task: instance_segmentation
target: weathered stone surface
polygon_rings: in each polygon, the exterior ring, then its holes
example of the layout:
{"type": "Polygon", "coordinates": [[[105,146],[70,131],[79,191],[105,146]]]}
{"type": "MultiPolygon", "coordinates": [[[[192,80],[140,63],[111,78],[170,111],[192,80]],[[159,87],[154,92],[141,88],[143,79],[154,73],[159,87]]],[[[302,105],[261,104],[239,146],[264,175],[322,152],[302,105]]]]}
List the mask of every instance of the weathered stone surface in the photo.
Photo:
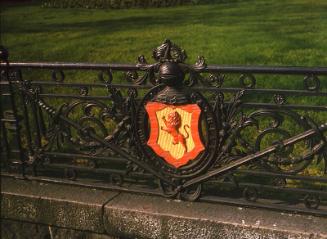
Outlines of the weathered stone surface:
{"type": "Polygon", "coordinates": [[[117,237],[113,237],[101,234],[97,234],[84,231],[79,231],[68,229],[59,228],[51,226],[38,224],[29,223],[9,220],[1,220],[1,239],[32,239],[30,238],[37,239],[118,239],[117,237]]]}
{"type": "Polygon", "coordinates": [[[104,232],[104,227],[102,221],[102,206],[110,199],[117,195],[117,193],[92,189],[88,189],[71,186],[52,184],[46,184],[25,180],[2,178],[2,183],[1,217],[4,218],[51,225],[70,228],[80,230],[87,230],[100,233],[104,232]]]}
{"type": "Polygon", "coordinates": [[[50,239],[50,235],[49,233],[48,226],[43,225],[39,225],[30,223],[26,223],[8,220],[3,220],[2,218],[1,223],[1,238],[4,239],[28,239],[32,238],[39,239],[50,239]]]}
{"type": "Polygon", "coordinates": [[[246,208],[241,208],[225,205],[175,201],[162,198],[129,194],[121,194],[108,203],[105,208],[105,224],[106,229],[109,234],[119,234],[131,238],[185,238],[189,239],[194,238],[238,238],[250,239],[255,238],[266,239],[283,238],[292,238],[296,239],[309,238],[327,238],[327,218],[321,218],[303,215],[287,214],[279,212],[246,208]]]}
{"type": "MultiPolygon", "coordinates": [[[[123,238],[185,238],[189,239],[196,238],[234,239],[250,239],[254,238],[269,239],[285,238],[290,239],[316,239],[327,238],[327,218],[258,209],[244,208],[225,205],[199,202],[187,202],[167,199],[159,197],[113,192],[82,187],[53,184],[44,184],[33,181],[6,178],[2,178],[1,218],[44,224],[38,229],[38,233],[46,233],[51,227],[53,235],[61,235],[56,238],[87,238],[85,232],[111,235],[123,238]],[[64,227],[68,229],[59,229],[55,227],[64,227]]],[[[27,227],[22,225],[20,230],[30,233],[35,226],[27,227]]]]}

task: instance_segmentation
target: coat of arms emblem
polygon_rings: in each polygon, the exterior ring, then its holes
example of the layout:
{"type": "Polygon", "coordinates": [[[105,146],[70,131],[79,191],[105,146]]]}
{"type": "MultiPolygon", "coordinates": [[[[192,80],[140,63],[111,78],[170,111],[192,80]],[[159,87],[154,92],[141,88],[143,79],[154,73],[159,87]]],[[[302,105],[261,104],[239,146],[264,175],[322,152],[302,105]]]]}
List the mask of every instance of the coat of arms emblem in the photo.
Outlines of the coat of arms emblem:
{"type": "Polygon", "coordinates": [[[191,160],[197,157],[200,152],[204,150],[204,147],[199,134],[199,121],[201,110],[197,104],[187,104],[178,106],[160,103],[158,102],[148,102],[146,106],[146,110],[149,116],[150,122],[150,136],[147,143],[153,150],[157,154],[161,157],[168,163],[178,168],[186,164],[191,160]]]}
{"type": "MultiPolygon", "coordinates": [[[[184,79],[187,74],[195,74],[197,69],[204,67],[204,63],[198,62],[193,68],[183,63],[186,58],[186,53],[174,44],[167,40],[159,47],[153,50],[153,57],[159,62],[152,65],[149,75],[155,84],[155,85],[149,92],[144,95],[136,113],[137,117],[136,126],[137,137],[144,155],[144,161],[170,176],[187,178],[188,177],[193,177],[205,170],[214,161],[214,156],[212,148],[216,148],[218,142],[216,133],[211,134],[208,138],[209,133],[216,128],[216,123],[212,109],[203,96],[189,87],[187,87],[189,81],[184,79]]],[[[141,63],[138,67],[142,67],[141,63]]]]}

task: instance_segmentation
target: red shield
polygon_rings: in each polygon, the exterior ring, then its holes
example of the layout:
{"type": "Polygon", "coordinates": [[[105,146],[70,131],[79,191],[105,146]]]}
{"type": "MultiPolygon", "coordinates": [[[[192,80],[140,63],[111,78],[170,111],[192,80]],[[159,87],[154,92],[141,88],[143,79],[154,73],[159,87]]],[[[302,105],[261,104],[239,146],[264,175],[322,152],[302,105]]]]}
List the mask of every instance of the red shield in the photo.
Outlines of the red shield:
{"type": "Polygon", "coordinates": [[[200,152],[204,150],[204,147],[199,135],[199,121],[201,110],[197,104],[190,104],[178,106],[165,104],[156,102],[150,102],[146,104],[146,110],[149,116],[150,126],[150,136],[147,143],[153,150],[156,154],[165,159],[166,162],[177,168],[186,164],[197,157],[200,152]]]}

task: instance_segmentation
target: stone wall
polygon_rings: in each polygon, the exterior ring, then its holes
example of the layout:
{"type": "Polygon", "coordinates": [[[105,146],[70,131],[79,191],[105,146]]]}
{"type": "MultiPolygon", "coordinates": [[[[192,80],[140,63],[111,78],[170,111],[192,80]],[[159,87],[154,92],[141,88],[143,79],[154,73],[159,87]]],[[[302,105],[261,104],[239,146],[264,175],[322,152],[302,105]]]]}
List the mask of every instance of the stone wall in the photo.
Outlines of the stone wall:
{"type": "Polygon", "coordinates": [[[191,239],[195,238],[230,239],[318,239],[327,238],[327,217],[317,217],[309,215],[259,209],[238,207],[228,205],[199,202],[188,202],[138,194],[125,193],[74,186],[45,183],[24,179],[16,179],[7,177],[1,179],[1,198],[2,238],[31,238],[35,239],[56,238],[90,238],[94,239],[121,238],[179,238],[191,239]]]}
{"type": "Polygon", "coordinates": [[[98,234],[84,231],[80,231],[69,229],[65,229],[46,225],[30,223],[3,219],[1,222],[1,238],[4,239],[32,239],[30,238],[37,239],[118,239],[118,237],[110,237],[112,236],[98,234]]]}

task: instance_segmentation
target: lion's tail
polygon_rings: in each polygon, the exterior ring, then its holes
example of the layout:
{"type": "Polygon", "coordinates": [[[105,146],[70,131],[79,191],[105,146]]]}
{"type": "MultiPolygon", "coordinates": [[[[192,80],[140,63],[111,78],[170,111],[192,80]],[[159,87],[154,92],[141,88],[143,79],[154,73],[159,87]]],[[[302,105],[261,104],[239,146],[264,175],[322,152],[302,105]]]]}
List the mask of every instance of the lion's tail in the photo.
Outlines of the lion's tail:
{"type": "Polygon", "coordinates": [[[186,134],[185,139],[189,138],[189,132],[185,129],[188,128],[189,130],[190,126],[186,124],[184,126],[184,130],[186,134]]]}

